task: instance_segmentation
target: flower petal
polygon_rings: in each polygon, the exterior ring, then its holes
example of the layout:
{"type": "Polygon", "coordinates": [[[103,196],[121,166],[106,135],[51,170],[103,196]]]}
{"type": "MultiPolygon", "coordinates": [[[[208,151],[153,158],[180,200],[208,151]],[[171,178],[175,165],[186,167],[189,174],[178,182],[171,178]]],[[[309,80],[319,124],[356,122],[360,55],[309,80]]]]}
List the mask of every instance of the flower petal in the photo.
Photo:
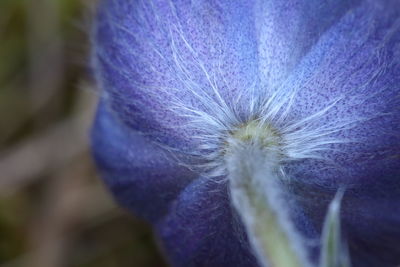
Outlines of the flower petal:
{"type": "MultiPolygon", "coordinates": [[[[282,90],[296,91],[296,98],[291,108],[290,121],[302,121],[322,110],[327,109],[300,127],[308,128],[306,134],[315,136],[314,143],[326,144],[319,153],[324,160],[304,160],[287,166],[289,175],[304,182],[320,184],[333,187],[343,184],[350,186],[359,183],[372,183],[383,177],[397,184],[400,173],[400,16],[400,3],[396,1],[365,1],[362,5],[348,13],[343,19],[325,33],[282,87],[282,90]]],[[[296,139],[302,139],[300,134],[296,139]]]]}
{"type": "Polygon", "coordinates": [[[101,173],[102,177],[113,192],[117,200],[123,205],[135,213],[149,220],[154,221],[163,216],[168,210],[169,205],[177,196],[181,190],[195,178],[195,174],[179,164],[168,152],[152,143],[143,136],[124,126],[103,101],[99,106],[94,126],[92,132],[92,148],[95,160],[101,173]]]}
{"type": "Polygon", "coordinates": [[[249,245],[243,228],[232,208],[229,200],[226,183],[217,182],[203,177],[196,180],[186,188],[174,204],[167,216],[157,224],[158,234],[161,238],[161,243],[165,250],[165,254],[169,259],[170,263],[177,266],[258,266],[255,258],[250,251],[249,245]]]}
{"type": "MultiPolygon", "coordinates": [[[[343,229],[344,239],[349,248],[352,265],[356,267],[393,266],[397,266],[400,261],[400,250],[398,245],[400,241],[400,185],[397,178],[397,183],[383,179],[377,180],[375,184],[361,184],[356,187],[346,189],[344,195],[342,202],[341,217],[341,222],[343,229]]],[[[304,208],[305,212],[314,224],[317,229],[322,229],[322,225],[328,205],[334,196],[336,191],[321,186],[292,182],[292,194],[298,196],[297,200],[304,208]]]]}
{"type": "Polygon", "coordinates": [[[313,130],[320,133],[332,132],[313,141],[329,144],[319,152],[322,159],[307,159],[286,165],[286,172],[292,179],[299,202],[303,203],[307,214],[313,219],[317,229],[321,229],[326,209],[339,186],[346,185],[346,191],[342,204],[342,222],[349,248],[353,266],[397,266],[400,262],[399,252],[400,234],[399,228],[400,222],[400,115],[400,3],[396,1],[364,1],[362,4],[348,13],[322,36],[283,85],[281,90],[296,91],[296,98],[293,103],[289,120],[302,121],[332,104],[331,108],[326,110],[303,126],[313,130]],[[331,140],[344,142],[334,144],[331,140]]]}
{"type": "MultiPolygon", "coordinates": [[[[240,95],[244,96],[257,81],[257,52],[251,4],[244,0],[223,2],[215,1],[190,1],[186,0],[172,1],[127,1],[103,1],[100,5],[95,33],[95,46],[94,57],[99,79],[112,108],[129,127],[150,135],[152,138],[174,147],[193,149],[195,131],[183,126],[188,120],[184,115],[190,114],[190,110],[204,111],[211,116],[219,116],[219,111],[227,105],[237,109],[237,100],[240,95]]],[[[246,102],[242,102],[244,110],[248,106],[246,102]]]]}
{"type": "Polygon", "coordinates": [[[269,1],[257,1],[255,8],[256,25],[259,57],[259,69],[264,86],[269,90],[273,90],[283,82],[302,58],[317,41],[320,36],[331,26],[337,22],[350,8],[355,6],[361,1],[357,0],[342,0],[314,1],[292,0],[283,1],[279,0],[273,0],[269,1]]]}

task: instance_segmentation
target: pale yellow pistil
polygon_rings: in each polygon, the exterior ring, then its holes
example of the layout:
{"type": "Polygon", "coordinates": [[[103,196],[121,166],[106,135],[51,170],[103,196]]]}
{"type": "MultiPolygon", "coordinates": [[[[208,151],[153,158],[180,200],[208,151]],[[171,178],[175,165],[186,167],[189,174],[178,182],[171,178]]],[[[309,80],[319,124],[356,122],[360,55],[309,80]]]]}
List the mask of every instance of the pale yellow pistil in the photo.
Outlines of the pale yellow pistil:
{"type": "Polygon", "coordinates": [[[264,124],[260,125],[260,123],[254,120],[253,120],[239,127],[234,131],[232,133],[232,138],[245,142],[256,142],[262,145],[263,147],[278,146],[280,138],[278,133],[273,127],[268,124],[264,124]]]}

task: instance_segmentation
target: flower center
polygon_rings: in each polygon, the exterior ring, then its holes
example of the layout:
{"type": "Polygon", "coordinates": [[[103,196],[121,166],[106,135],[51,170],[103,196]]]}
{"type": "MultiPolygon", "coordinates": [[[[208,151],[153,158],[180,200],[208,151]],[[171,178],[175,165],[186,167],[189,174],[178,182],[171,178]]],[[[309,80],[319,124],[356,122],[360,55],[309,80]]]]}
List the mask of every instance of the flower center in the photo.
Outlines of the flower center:
{"type": "Polygon", "coordinates": [[[231,137],[229,143],[233,141],[250,144],[248,143],[257,144],[261,148],[271,148],[275,147],[276,148],[280,146],[281,142],[281,137],[278,131],[273,127],[269,124],[265,123],[261,123],[255,120],[251,120],[235,129],[235,130],[231,132],[231,137]]]}

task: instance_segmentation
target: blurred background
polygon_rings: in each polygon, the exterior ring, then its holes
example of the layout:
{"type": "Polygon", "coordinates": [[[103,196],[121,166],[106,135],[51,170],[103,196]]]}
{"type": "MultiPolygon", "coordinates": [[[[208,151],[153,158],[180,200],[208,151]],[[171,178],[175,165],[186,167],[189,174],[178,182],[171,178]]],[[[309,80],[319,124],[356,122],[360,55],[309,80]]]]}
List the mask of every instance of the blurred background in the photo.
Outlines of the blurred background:
{"type": "Polygon", "coordinates": [[[31,267],[85,267],[166,266],[158,252],[149,226],[117,207],[97,175],[88,148],[88,135],[95,108],[96,90],[89,69],[89,55],[90,47],[88,36],[95,4],[93,0],[0,0],[0,267],[26,266],[31,267]]]}

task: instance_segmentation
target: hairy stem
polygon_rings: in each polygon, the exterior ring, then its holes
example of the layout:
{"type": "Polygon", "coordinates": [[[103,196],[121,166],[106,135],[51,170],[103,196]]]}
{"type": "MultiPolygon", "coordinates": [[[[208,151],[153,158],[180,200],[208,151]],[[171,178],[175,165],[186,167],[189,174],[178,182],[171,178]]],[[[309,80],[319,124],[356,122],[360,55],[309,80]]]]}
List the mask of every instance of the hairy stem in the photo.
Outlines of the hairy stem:
{"type": "Polygon", "coordinates": [[[311,266],[308,262],[305,248],[300,235],[296,230],[289,217],[287,205],[282,197],[282,188],[281,179],[282,174],[279,167],[279,152],[274,146],[266,147],[260,142],[238,142],[234,141],[229,143],[229,148],[225,156],[228,172],[230,186],[231,200],[234,206],[239,214],[244,225],[250,242],[260,263],[262,266],[289,267],[311,266]]]}

